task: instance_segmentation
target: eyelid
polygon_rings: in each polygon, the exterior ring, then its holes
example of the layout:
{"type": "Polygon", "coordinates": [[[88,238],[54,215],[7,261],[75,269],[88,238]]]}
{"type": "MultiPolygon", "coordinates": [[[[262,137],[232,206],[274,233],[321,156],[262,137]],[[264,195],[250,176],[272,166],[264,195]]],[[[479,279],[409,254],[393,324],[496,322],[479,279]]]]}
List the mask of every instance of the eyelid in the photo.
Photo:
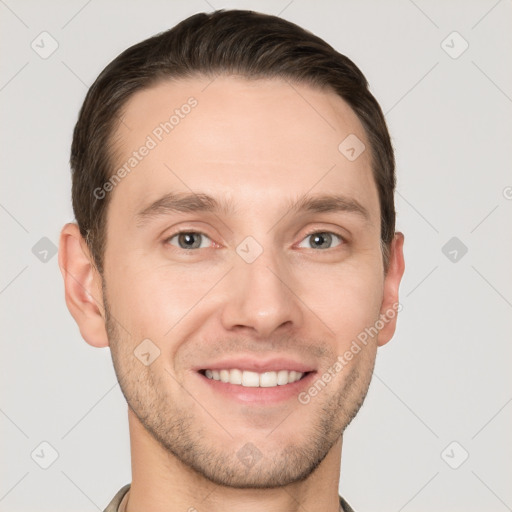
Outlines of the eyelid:
{"type": "Polygon", "coordinates": [[[345,243],[348,242],[348,237],[344,235],[343,235],[338,231],[334,230],[331,228],[315,228],[310,231],[309,231],[303,236],[302,240],[307,237],[313,234],[320,233],[325,233],[334,234],[342,239],[345,243]]]}

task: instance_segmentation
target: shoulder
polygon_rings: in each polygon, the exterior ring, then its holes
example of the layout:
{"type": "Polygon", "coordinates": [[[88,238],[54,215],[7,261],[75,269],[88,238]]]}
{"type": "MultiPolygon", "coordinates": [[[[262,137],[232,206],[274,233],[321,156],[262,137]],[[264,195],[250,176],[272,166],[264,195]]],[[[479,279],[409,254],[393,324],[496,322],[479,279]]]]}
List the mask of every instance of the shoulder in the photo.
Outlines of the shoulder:
{"type": "Polygon", "coordinates": [[[121,488],[116,494],[108,505],[104,511],[105,512],[118,512],[118,509],[121,502],[123,498],[130,488],[131,484],[127,484],[121,488]]]}
{"type": "Polygon", "coordinates": [[[339,496],[341,509],[344,512],[355,512],[352,507],[348,504],[344,498],[340,496],[340,498],[339,496]]]}

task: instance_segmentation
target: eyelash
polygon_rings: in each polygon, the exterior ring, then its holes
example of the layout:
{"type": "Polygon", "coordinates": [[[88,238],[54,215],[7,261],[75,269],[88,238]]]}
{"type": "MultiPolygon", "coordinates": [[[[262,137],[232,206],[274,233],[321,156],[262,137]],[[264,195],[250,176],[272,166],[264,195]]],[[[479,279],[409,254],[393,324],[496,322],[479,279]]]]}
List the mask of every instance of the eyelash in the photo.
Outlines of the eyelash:
{"type": "MultiPolygon", "coordinates": [[[[347,244],[347,241],[344,236],[336,232],[324,230],[318,230],[318,229],[310,232],[305,235],[301,241],[301,242],[311,236],[317,234],[330,234],[335,236],[340,239],[340,244],[334,247],[331,247],[327,249],[320,249],[317,251],[322,252],[327,251],[347,244]]],[[[164,244],[171,245],[169,241],[181,234],[191,234],[200,235],[204,236],[209,239],[208,235],[202,232],[190,230],[180,230],[171,235],[164,240],[164,244]]],[[[175,247],[176,249],[186,251],[191,249],[183,249],[179,247],[175,247]]],[[[192,249],[193,250],[197,250],[200,248],[192,249]]],[[[311,248],[309,249],[315,250],[311,248]]]]}

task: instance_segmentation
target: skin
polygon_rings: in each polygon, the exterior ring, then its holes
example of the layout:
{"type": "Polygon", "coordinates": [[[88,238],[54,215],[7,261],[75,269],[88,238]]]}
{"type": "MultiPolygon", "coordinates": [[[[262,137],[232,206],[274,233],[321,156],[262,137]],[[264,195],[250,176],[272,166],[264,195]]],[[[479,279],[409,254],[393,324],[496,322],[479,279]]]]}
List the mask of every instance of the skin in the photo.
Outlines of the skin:
{"type": "Polygon", "coordinates": [[[237,76],[162,82],[133,96],[125,106],[123,121],[116,134],[115,156],[120,167],[156,127],[193,95],[198,105],[113,189],[108,214],[104,277],[96,272],[88,249],[75,224],[66,224],[61,233],[59,261],[65,283],[66,302],[85,340],[96,348],[110,346],[114,366],[128,405],[132,463],[132,481],[126,511],[200,510],[281,511],[337,511],[339,477],[343,431],[359,409],[368,390],[378,346],[386,344],[395,333],[396,317],[390,319],[306,406],[293,396],[278,403],[248,402],[218,392],[194,370],[231,355],[259,359],[281,356],[313,365],[318,379],[350,346],[353,340],[398,302],[398,288],[404,271],[403,234],[394,234],[388,272],[384,275],[380,239],[380,209],[365,132],[355,113],[335,93],[274,79],[250,81],[237,76]],[[152,218],[144,227],[137,227],[137,213],[164,193],[195,191],[233,200],[237,215],[207,212],[171,213],[152,218]],[[337,192],[357,200],[369,212],[369,220],[349,212],[289,213],[288,202],[305,193],[312,195],[337,192]],[[368,148],[352,163],[337,148],[349,134],[355,134],[368,148]],[[264,251],[250,264],[240,257],[235,248],[248,236],[253,237],[264,251]],[[146,338],[159,348],[161,354],[147,367],[134,356],[134,350],[146,338]],[[198,249],[183,249],[177,236],[169,240],[179,229],[205,234],[198,249]],[[258,450],[260,458],[249,468],[236,454],[249,443],[258,450]],[[319,249],[310,233],[334,233],[344,238],[333,237],[319,249]]]}

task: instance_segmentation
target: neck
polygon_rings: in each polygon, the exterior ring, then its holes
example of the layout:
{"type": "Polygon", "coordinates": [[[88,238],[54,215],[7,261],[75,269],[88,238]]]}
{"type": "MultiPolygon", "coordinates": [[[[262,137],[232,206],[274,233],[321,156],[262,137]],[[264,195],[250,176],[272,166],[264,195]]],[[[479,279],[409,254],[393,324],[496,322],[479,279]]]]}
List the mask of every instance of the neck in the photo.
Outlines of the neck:
{"type": "Polygon", "coordinates": [[[275,489],[239,489],[216,485],[184,464],[160,445],[143,427],[132,411],[128,408],[132,467],[132,482],[126,503],[125,512],[148,510],[155,512],[166,512],[183,511],[196,512],[202,510],[217,512],[228,510],[243,510],[244,512],[275,511],[297,512],[307,510],[311,512],[339,512],[338,488],[340,471],[342,437],[338,440],[318,467],[306,480],[275,489]]]}

